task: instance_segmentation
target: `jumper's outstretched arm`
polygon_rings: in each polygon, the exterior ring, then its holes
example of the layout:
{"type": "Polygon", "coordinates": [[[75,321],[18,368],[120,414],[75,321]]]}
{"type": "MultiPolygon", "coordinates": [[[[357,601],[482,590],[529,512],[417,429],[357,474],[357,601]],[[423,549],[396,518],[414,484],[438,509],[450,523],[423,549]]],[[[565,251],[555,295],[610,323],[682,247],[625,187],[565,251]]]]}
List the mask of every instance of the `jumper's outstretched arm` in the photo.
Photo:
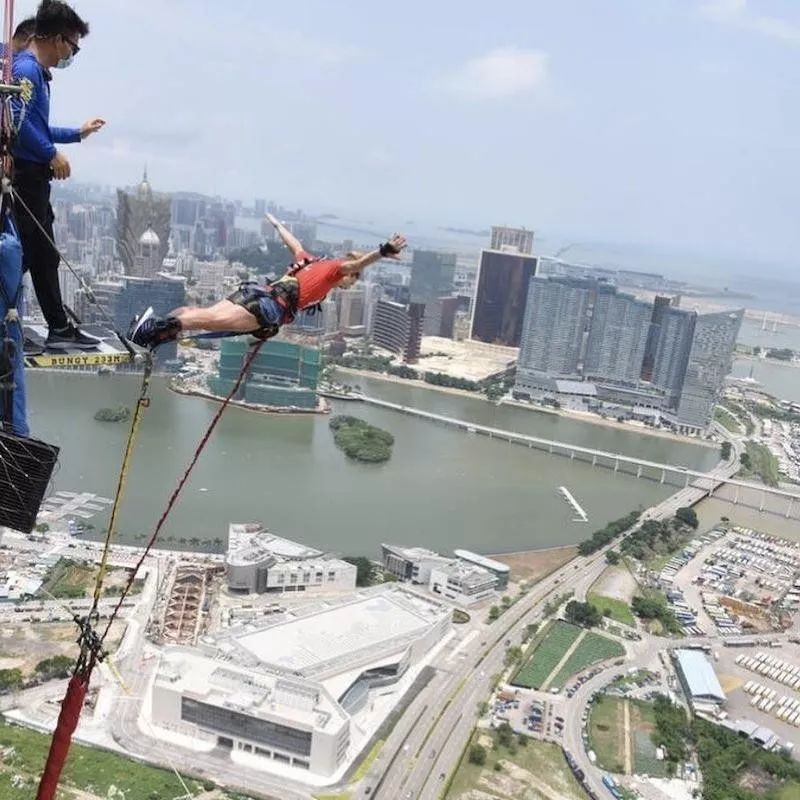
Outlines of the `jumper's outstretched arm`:
{"type": "Polygon", "coordinates": [[[389,240],[378,249],[362,255],[357,258],[344,261],[341,266],[341,270],[344,275],[351,275],[360,273],[364,268],[384,258],[388,258],[397,259],[402,250],[408,245],[404,236],[400,234],[394,234],[389,240]]]}
{"type": "Polygon", "coordinates": [[[300,253],[305,251],[305,249],[297,238],[276,219],[273,215],[268,213],[266,217],[276,230],[283,241],[292,252],[295,257],[300,253]]]}

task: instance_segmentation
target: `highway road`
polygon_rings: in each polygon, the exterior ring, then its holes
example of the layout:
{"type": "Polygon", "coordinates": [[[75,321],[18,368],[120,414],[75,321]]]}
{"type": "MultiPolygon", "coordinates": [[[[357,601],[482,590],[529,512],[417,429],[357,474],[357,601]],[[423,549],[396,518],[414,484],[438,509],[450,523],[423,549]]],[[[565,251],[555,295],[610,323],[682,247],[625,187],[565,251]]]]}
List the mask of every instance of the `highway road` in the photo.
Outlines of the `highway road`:
{"type": "MultiPolygon", "coordinates": [[[[374,766],[355,794],[359,800],[372,796],[384,800],[410,799],[425,800],[438,798],[443,782],[456,766],[472,732],[477,714],[477,703],[489,698],[491,677],[502,670],[506,638],[518,644],[523,626],[540,618],[534,611],[549,595],[572,591],[577,599],[585,599],[586,592],[606,567],[605,551],[618,545],[618,540],[589,557],[578,557],[536,586],[487,630],[486,634],[464,649],[467,656],[445,681],[438,706],[429,706],[410,731],[394,729],[383,749],[381,763],[374,766]],[[442,715],[440,706],[458,690],[442,715]],[[482,655],[484,659],[477,669],[474,665],[482,655]]],[[[690,485],[643,513],[641,520],[670,518],[680,507],[692,505],[708,492],[690,485]]],[[[715,468],[711,474],[729,476],[738,470],[738,454],[742,443],[733,442],[731,459],[715,468]]],[[[577,716],[577,731],[580,738],[580,717],[585,703],[571,702],[569,706],[577,716]]],[[[665,647],[663,638],[651,644],[657,649],[665,647]]],[[[587,756],[583,753],[587,765],[592,768],[587,756]]],[[[582,692],[581,696],[588,697],[592,692],[582,692]]],[[[602,672],[598,679],[602,684],[602,672]]]]}

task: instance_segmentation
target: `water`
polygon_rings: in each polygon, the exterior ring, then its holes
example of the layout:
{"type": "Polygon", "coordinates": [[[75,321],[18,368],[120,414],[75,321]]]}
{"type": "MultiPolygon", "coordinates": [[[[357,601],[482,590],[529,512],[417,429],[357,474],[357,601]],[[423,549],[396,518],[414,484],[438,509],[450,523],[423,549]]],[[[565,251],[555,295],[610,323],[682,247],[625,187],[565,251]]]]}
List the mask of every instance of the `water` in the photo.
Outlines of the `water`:
{"type": "MultiPolygon", "coordinates": [[[[669,487],[451,429],[385,410],[352,403],[335,405],[334,412],[354,413],[394,433],[396,440],[392,460],[384,465],[364,465],[347,461],[336,448],[325,416],[265,415],[233,408],[226,412],[162,534],[177,539],[209,541],[226,537],[229,521],[259,521],[277,533],[342,554],[377,555],[381,542],[423,545],[445,551],[461,546],[483,552],[516,551],[578,542],[596,528],[638,506],[654,504],[673,491],[669,487]],[[589,515],[589,524],[572,523],[572,511],[556,491],[559,485],[567,485],[589,515]]],[[[123,403],[132,407],[138,391],[137,378],[30,372],[28,379],[33,434],[61,446],[61,466],[54,480],[55,488],[113,496],[127,425],[95,422],[96,409],[123,403]]],[[[217,406],[205,400],[174,395],[156,379],[140,433],[120,523],[121,541],[130,543],[151,530],[217,406]]],[[[709,448],[600,427],[519,409],[492,406],[484,401],[367,379],[359,381],[367,391],[393,402],[408,404],[481,423],[703,469],[712,467],[717,453],[709,448]]],[[[106,522],[96,517],[97,535],[106,522]]]]}
{"type": "Polygon", "coordinates": [[[749,359],[736,359],[733,368],[733,374],[739,377],[749,377],[752,370],[752,377],[761,383],[763,390],[776,397],[800,403],[800,368],[774,361],[764,361],[749,359]]]}

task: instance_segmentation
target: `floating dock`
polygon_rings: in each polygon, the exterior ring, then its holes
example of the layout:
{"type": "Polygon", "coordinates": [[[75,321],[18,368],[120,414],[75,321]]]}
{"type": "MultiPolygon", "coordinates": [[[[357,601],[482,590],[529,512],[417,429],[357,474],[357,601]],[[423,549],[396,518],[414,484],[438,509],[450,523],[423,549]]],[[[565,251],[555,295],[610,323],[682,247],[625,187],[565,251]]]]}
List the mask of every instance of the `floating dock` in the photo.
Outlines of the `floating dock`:
{"type": "Polygon", "coordinates": [[[567,487],[561,485],[558,489],[559,493],[563,496],[576,512],[577,516],[573,518],[573,522],[588,522],[588,516],[584,510],[577,501],[567,487]]]}

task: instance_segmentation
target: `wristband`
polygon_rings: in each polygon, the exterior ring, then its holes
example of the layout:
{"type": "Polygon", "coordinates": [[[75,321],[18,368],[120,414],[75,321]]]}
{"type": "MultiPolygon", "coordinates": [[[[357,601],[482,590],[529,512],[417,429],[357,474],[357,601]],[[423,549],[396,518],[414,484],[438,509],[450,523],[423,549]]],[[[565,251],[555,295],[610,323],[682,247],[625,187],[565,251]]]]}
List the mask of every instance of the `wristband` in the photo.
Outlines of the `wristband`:
{"type": "Polygon", "coordinates": [[[391,255],[397,255],[400,251],[395,246],[388,242],[381,244],[379,248],[380,255],[384,258],[391,255]]]}

